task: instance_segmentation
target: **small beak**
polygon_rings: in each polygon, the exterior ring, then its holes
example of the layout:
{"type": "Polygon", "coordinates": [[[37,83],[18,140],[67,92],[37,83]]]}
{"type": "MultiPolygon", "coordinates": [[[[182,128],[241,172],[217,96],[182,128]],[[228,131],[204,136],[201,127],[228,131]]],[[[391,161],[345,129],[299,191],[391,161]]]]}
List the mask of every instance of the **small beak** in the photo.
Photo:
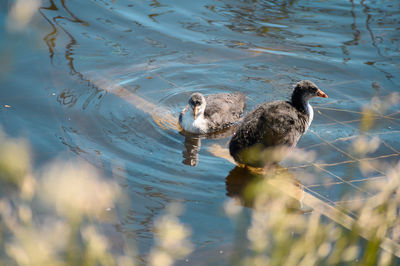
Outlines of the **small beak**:
{"type": "Polygon", "coordinates": [[[322,91],[319,89],[318,88],[317,95],[318,97],[327,98],[328,98],[327,94],[326,94],[322,91]]]}
{"type": "Polygon", "coordinates": [[[193,110],[193,115],[194,119],[196,119],[198,115],[199,109],[198,105],[197,107],[196,105],[193,110]]]}

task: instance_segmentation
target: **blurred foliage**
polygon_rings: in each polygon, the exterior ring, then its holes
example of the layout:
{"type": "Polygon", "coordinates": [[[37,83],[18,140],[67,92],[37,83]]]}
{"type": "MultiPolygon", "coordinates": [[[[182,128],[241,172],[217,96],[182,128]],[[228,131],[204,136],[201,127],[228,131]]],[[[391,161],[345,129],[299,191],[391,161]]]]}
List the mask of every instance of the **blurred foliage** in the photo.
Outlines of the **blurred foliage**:
{"type": "MultiPolygon", "coordinates": [[[[250,170],[252,178],[243,192],[243,199],[233,197],[224,204],[226,214],[236,223],[244,214],[242,205],[252,208],[250,225],[243,228],[246,237],[237,240],[236,251],[232,257],[232,264],[239,265],[395,265],[400,255],[400,224],[398,217],[400,198],[398,191],[400,184],[400,164],[387,167],[384,181],[375,185],[377,192],[372,197],[359,201],[347,200],[349,195],[344,195],[341,210],[334,207],[335,212],[327,212],[315,204],[306,211],[303,205],[311,202],[306,193],[290,172],[283,168],[255,169],[250,170]]],[[[103,218],[121,199],[120,187],[114,180],[105,178],[92,166],[83,162],[72,162],[54,161],[36,173],[32,171],[30,146],[25,140],[10,138],[0,131],[0,180],[1,184],[0,209],[0,227],[1,265],[140,265],[135,247],[124,242],[122,249],[114,250],[111,238],[103,232],[103,218]]],[[[183,205],[173,204],[167,208],[166,213],[155,220],[154,227],[155,243],[146,261],[150,265],[170,265],[189,256],[194,247],[189,239],[191,231],[176,218],[182,213],[183,205]]],[[[353,143],[351,149],[362,157],[378,149],[380,143],[379,138],[361,134],[353,143]]],[[[315,158],[315,153],[301,154],[297,150],[294,159],[304,158],[308,163],[315,158]]],[[[373,116],[381,115],[382,108],[372,109],[373,116]]],[[[375,167],[367,162],[360,164],[361,168],[375,167]]],[[[237,168],[236,172],[245,179],[244,170],[237,168]]]]}
{"type": "MultiPolygon", "coordinates": [[[[104,178],[94,167],[86,163],[54,161],[37,174],[33,172],[29,145],[25,140],[10,138],[0,131],[0,265],[132,265],[143,264],[138,261],[135,248],[126,243],[117,251],[112,248],[112,240],[102,232],[102,216],[114,208],[121,196],[120,186],[112,180],[104,178]]],[[[265,173],[256,173],[257,178],[245,188],[244,195],[249,204],[244,204],[243,200],[235,197],[228,200],[224,205],[226,214],[236,223],[243,214],[243,204],[252,207],[250,226],[244,228],[247,240],[239,239],[238,254],[233,254],[232,265],[398,265],[400,233],[399,210],[400,163],[395,166],[388,166],[385,172],[385,181],[378,184],[375,195],[361,202],[347,201],[342,207],[347,212],[336,212],[335,220],[346,221],[341,225],[323,217],[321,211],[304,212],[302,204],[303,191],[300,183],[290,187],[294,192],[283,192],[270,184],[272,179],[289,183],[296,182],[284,171],[269,171],[265,173]]],[[[188,256],[194,248],[189,239],[191,233],[189,228],[178,220],[183,206],[171,204],[166,213],[154,222],[155,243],[147,259],[149,265],[169,265],[188,256]]],[[[369,137],[366,133],[376,125],[377,120],[388,108],[400,99],[397,93],[383,99],[373,98],[370,104],[364,107],[360,126],[361,135],[351,145],[352,153],[365,156],[379,148],[380,140],[376,137],[369,137]]],[[[6,24],[7,30],[11,32],[23,31],[30,22],[40,4],[41,0],[16,0],[10,9],[6,24]]],[[[361,161],[360,167],[362,174],[374,168],[368,161],[361,161]]],[[[9,56],[0,66],[3,71],[8,70],[11,60],[9,56]]],[[[297,154],[295,158],[302,158],[307,161],[313,160],[313,155],[297,154]]],[[[349,195],[343,195],[344,200],[349,195]]]]}
{"type": "MultiPolygon", "coordinates": [[[[243,170],[241,176],[254,179],[247,186],[240,197],[234,197],[225,204],[225,213],[236,222],[238,216],[243,215],[240,205],[250,206],[253,208],[250,227],[243,229],[246,233],[248,242],[239,244],[236,252],[245,256],[237,256],[233,264],[240,265],[398,265],[400,255],[400,220],[398,219],[400,207],[400,197],[398,192],[400,187],[400,161],[395,165],[387,165],[381,164],[379,169],[383,169],[384,176],[380,182],[374,182],[374,194],[366,199],[365,195],[343,194],[339,206],[332,206],[318,199],[306,192],[290,172],[282,168],[269,166],[261,170],[249,169],[247,174],[243,170]],[[308,206],[312,209],[306,211],[308,206]]],[[[373,98],[370,104],[363,109],[359,136],[355,138],[349,148],[351,153],[358,155],[361,173],[367,173],[373,169],[377,169],[371,160],[361,160],[380,148],[380,138],[366,132],[374,127],[377,119],[384,115],[389,108],[398,102],[399,98],[398,94],[393,94],[384,99],[373,98]]],[[[287,159],[302,158],[306,164],[316,158],[311,154],[302,156],[298,150],[296,155],[287,159]]]]}
{"type": "MultiPolygon", "coordinates": [[[[113,247],[112,237],[102,233],[105,219],[123,197],[118,184],[114,181],[103,177],[93,166],[83,162],[73,162],[55,161],[46,166],[40,171],[34,174],[32,170],[29,144],[25,140],[9,138],[0,129],[0,230],[0,265],[138,265],[138,259],[135,248],[123,241],[122,246],[117,251],[113,247]]],[[[151,265],[170,265],[177,259],[181,259],[192,251],[192,246],[189,240],[190,230],[179,222],[176,216],[182,211],[180,205],[172,205],[165,216],[161,216],[154,224],[156,239],[156,244],[150,255],[149,261],[151,265]]]]}
{"type": "MultiPolygon", "coordinates": [[[[96,226],[100,214],[113,207],[120,192],[117,184],[112,181],[102,178],[92,166],[81,162],[76,163],[55,161],[48,166],[41,173],[33,175],[29,146],[25,140],[8,138],[2,131],[0,137],[0,179],[2,190],[0,199],[1,235],[1,248],[5,251],[0,258],[0,265],[10,265],[14,264],[23,265],[98,265],[116,265],[119,257],[111,255],[107,238],[100,233],[96,226]]],[[[120,265],[134,265],[133,261],[120,265]]]]}
{"type": "Polygon", "coordinates": [[[10,31],[20,31],[24,30],[31,21],[35,13],[41,4],[41,0],[16,0],[9,10],[9,15],[7,21],[7,29],[10,31]]]}
{"type": "Polygon", "coordinates": [[[397,93],[393,93],[388,96],[382,99],[378,97],[373,97],[370,103],[363,108],[362,113],[362,118],[360,128],[361,132],[366,132],[369,130],[371,130],[376,123],[376,120],[384,114],[387,110],[389,108],[394,105],[398,103],[400,99],[400,95],[397,93]]]}
{"type": "MultiPolygon", "coordinates": [[[[349,211],[332,213],[337,217],[328,216],[331,220],[327,220],[324,216],[327,210],[320,209],[315,204],[312,212],[304,212],[302,204],[302,188],[297,189],[298,196],[293,196],[291,192],[281,192],[289,187],[284,182],[294,182],[285,172],[276,171],[271,175],[270,169],[266,176],[249,185],[244,194],[253,197],[251,223],[249,227],[245,228],[248,242],[240,244],[240,250],[247,245],[250,249],[244,252],[245,256],[236,261],[235,265],[393,265],[397,264],[396,257],[400,255],[398,242],[399,238],[400,223],[398,219],[398,212],[400,205],[400,197],[397,192],[400,184],[400,163],[393,168],[387,169],[387,181],[379,188],[379,192],[374,196],[362,202],[347,201],[340,207],[349,211]],[[279,180],[280,189],[270,181],[279,180]],[[294,198],[300,199],[296,206],[294,198]],[[333,221],[340,221],[339,224],[333,221]]],[[[239,199],[233,197],[225,205],[226,214],[233,218],[242,215],[241,210],[238,206],[239,199]]]]}
{"type": "Polygon", "coordinates": [[[157,237],[156,245],[152,249],[149,260],[149,264],[155,266],[165,266],[172,265],[175,259],[183,259],[192,251],[193,247],[191,243],[188,239],[190,235],[190,230],[185,226],[180,223],[176,217],[182,212],[182,206],[174,204],[170,205],[165,216],[161,217],[155,221],[155,234],[157,237]]]}

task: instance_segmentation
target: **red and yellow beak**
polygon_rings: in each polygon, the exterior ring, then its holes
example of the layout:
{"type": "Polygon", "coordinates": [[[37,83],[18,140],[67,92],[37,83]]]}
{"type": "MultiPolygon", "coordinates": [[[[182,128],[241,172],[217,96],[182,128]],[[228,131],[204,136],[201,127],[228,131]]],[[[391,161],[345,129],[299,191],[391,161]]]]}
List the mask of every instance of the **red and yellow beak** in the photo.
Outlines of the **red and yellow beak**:
{"type": "Polygon", "coordinates": [[[327,98],[328,98],[327,94],[326,94],[322,91],[319,89],[318,88],[317,95],[318,97],[327,98]]]}

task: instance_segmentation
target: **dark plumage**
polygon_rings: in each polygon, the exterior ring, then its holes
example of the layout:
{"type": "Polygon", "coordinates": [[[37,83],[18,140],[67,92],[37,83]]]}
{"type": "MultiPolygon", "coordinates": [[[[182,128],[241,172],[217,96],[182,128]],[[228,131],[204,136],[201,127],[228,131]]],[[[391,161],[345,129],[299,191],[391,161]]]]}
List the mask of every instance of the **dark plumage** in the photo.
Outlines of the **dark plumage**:
{"type": "Polygon", "coordinates": [[[246,98],[244,93],[225,93],[208,95],[204,97],[201,93],[193,93],[188,100],[188,105],[181,111],[179,118],[179,124],[183,130],[193,133],[210,133],[218,131],[228,127],[239,120],[242,114],[246,104],[246,98]]]}
{"type": "Polygon", "coordinates": [[[295,147],[298,141],[308,128],[313,118],[313,111],[308,102],[312,97],[322,97],[327,98],[327,95],[320,90],[313,82],[305,80],[297,83],[292,94],[291,101],[277,101],[260,104],[252,111],[247,114],[232,137],[229,146],[230,155],[239,163],[256,167],[261,167],[267,164],[280,161],[291,149],[295,147]]]}

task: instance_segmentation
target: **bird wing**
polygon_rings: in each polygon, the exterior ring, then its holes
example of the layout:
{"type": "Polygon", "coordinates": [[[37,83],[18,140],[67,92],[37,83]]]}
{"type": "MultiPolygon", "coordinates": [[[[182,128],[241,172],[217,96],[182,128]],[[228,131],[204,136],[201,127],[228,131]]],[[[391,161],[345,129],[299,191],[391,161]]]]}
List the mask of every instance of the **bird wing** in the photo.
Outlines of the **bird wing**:
{"type": "Polygon", "coordinates": [[[219,94],[215,94],[206,96],[206,108],[204,114],[206,119],[210,121],[210,127],[214,129],[220,129],[238,121],[244,110],[246,103],[246,98],[245,94],[241,93],[223,93],[219,94]]]}
{"type": "Polygon", "coordinates": [[[248,114],[244,119],[245,122],[241,125],[239,131],[242,136],[246,135],[247,142],[250,146],[260,142],[266,147],[278,146],[283,145],[291,146],[295,145],[300,137],[304,132],[307,121],[305,120],[306,116],[299,113],[290,103],[283,101],[277,101],[259,105],[255,110],[248,114]]]}
{"type": "Polygon", "coordinates": [[[183,118],[184,114],[188,111],[189,107],[187,104],[186,106],[180,113],[179,118],[178,122],[179,120],[179,125],[183,124],[182,123],[183,118]]]}

